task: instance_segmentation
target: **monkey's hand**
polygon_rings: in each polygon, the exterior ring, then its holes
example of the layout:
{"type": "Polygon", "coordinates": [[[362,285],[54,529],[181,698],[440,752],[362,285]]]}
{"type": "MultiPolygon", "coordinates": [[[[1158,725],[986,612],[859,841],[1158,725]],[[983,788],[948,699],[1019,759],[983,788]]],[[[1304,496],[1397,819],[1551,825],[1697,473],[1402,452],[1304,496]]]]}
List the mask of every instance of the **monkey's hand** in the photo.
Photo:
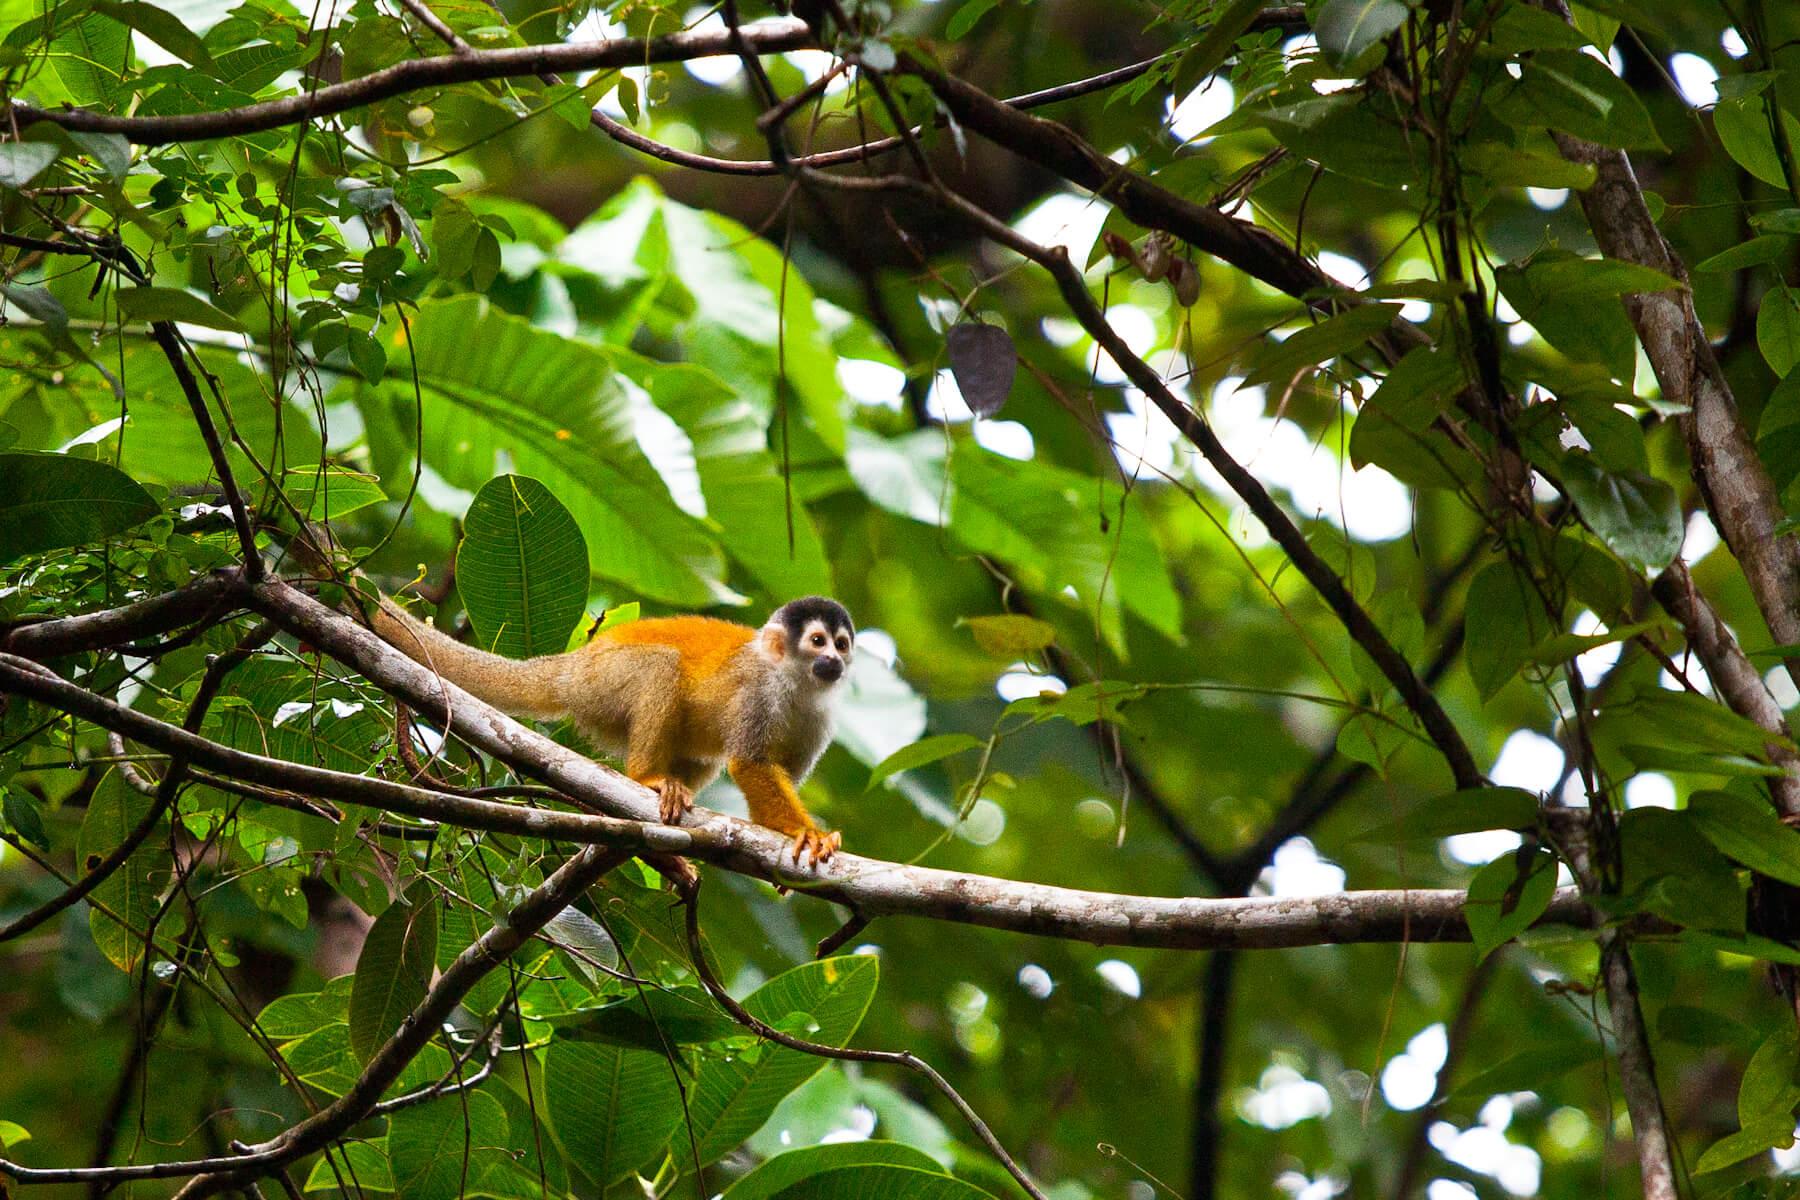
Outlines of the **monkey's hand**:
{"type": "Polygon", "coordinates": [[[693,790],[686,784],[674,778],[665,778],[652,785],[659,797],[659,817],[664,824],[678,824],[684,814],[693,808],[693,790]]]}
{"type": "Polygon", "coordinates": [[[809,864],[814,865],[827,860],[841,847],[841,834],[836,831],[827,832],[816,828],[807,828],[796,833],[792,848],[793,860],[798,866],[803,855],[809,856],[809,864]]]}

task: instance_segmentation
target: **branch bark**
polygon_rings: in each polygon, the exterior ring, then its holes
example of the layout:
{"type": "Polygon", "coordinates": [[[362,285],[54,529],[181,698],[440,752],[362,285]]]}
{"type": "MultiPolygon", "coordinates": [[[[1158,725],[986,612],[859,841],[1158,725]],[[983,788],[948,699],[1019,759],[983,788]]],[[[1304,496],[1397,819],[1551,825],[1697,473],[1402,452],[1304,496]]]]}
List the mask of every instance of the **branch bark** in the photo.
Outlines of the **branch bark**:
{"type": "MultiPolygon", "coordinates": [[[[226,747],[89,692],[27,661],[0,653],[0,693],[22,694],[215,772],[269,786],[459,826],[651,853],[681,853],[842,904],[867,917],[914,916],[1097,944],[1189,949],[1259,949],[1366,942],[1468,941],[1462,890],[1376,890],[1301,898],[1236,898],[1154,897],[1079,890],[899,864],[842,853],[812,869],[794,871],[787,838],[746,822],[696,809],[681,828],[657,824],[653,793],[521,726],[463,693],[453,697],[460,735],[488,725],[482,749],[554,784],[574,801],[644,814],[644,820],[565,812],[439,794],[422,788],[272,759],[226,747]]],[[[1592,929],[1601,918],[1570,888],[1554,898],[1541,923],[1592,929]]],[[[350,628],[374,641],[379,653],[415,668],[416,664],[352,624],[350,628]]],[[[386,674],[378,660],[371,660],[370,678],[386,674]]],[[[406,698],[429,709],[431,696],[406,698]]]]}
{"type": "MultiPolygon", "coordinates": [[[[20,127],[44,120],[71,131],[117,133],[140,145],[158,145],[240,135],[330,116],[422,88],[493,79],[539,75],[550,72],[599,70],[724,55],[734,52],[727,33],[686,31],[656,37],[513,47],[406,60],[357,78],[288,97],[220,111],[130,118],[83,108],[49,110],[21,104],[11,106],[11,119],[20,127]]],[[[800,20],[783,18],[746,25],[742,36],[756,53],[773,53],[814,47],[812,31],[800,20]]]]}

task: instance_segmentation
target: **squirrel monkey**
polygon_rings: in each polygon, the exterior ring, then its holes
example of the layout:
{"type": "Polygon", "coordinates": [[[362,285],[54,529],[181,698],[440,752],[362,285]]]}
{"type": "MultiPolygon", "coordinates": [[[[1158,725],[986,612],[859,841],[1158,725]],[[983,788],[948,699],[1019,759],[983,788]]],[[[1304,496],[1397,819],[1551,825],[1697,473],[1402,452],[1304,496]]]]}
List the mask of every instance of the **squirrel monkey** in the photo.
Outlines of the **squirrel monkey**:
{"type": "Polygon", "coordinates": [[[841,843],[840,833],[818,829],[795,792],[823,752],[831,738],[832,704],[854,643],[854,626],[846,609],[834,600],[813,595],[784,604],[758,629],[714,618],[694,616],[642,619],[603,630],[586,647],[518,661],[458,642],[384,598],[373,615],[374,630],[392,645],[477,697],[513,715],[549,719],[569,717],[585,740],[624,757],[627,776],[659,793],[661,819],[676,824],[693,803],[693,795],[725,766],[745,796],[751,821],[792,837],[794,862],[827,860],[841,843]]]}

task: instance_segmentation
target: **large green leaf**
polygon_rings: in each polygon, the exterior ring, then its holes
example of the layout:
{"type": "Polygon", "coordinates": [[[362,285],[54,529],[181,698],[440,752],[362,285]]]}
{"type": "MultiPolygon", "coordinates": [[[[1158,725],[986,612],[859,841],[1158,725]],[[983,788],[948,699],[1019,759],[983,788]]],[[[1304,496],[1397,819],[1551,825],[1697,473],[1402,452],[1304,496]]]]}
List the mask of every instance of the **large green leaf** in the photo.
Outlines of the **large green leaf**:
{"type": "Polygon", "coordinates": [[[1521,77],[1492,101],[1492,110],[1509,123],[1526,128],[1550,127],[1603,145],[1629,149],[1663,149],[1662,142],[1644,106],[1627,84],[1612,73],[1607,64],[1578,50],[1552,50],[1537,54],[1523,66],[1521,77]]]}
{"type": "Polygon", "coordinates": [[[1800,832],[1788,826],[1763,802],[1724,791],[1697,792],[1690,798],[1688,811],[1697,827],[1715,847],[1729,857],[1757,872],[1800,887],[1800,832]]]}
{"type": "MultiPolygon", "coordinates": [[[[89,911],[90,930],[101,952],[121,970],[134,971],[141,961],[145,947],[142,938],[156,912],[160,882],[166,885],[172,871],[166,834],[151,833],[92,894],[96,906],[89,911]],[[102,906],[118,916],[125,925],[100,910],[102,906]]],[[[82,872],[91,871],[119,846],[150,810],[152,799],[128,787],[116,771],[108,771],[89,803],[77,841],[77,856],[82,872]]],[[[158,929],[159,936],[169,934],[175,928],[166,921],[158,929]]]]}
{"type": "Polygon", "coordinates": [[[603,1186],[645,1166],[666,1147],[682,1122],[683,1106],[678,1073],[685,1070],[660,1053],[613,1044],[556,1039],[545,1056],[545,1091],[551,1120],[571,1164],[591,1181],[603,1186]]]}
{"type": "Polygon", "coordinates": [[[1608,472],[1587,455],[1572,453],[1563,460],[1563,484],[1589,527],[1625,560],[1649,571],[1660,571],[1679,553],[1685,528],[1679,503],[1670,484],[1638,471],[1608,472]]]}
{"type": "Polygon", "coordinates": [[[388,1146],[396,1195],[405,1200],[455,1200],[480,1190],[479,1181],[490,1172],[510,1166],[508,1120],[497,1099],[477,1089],[454,1100],[444,1100],[407,1107],[389,1117],[388,1146]]]}
{"type": "Polygon", "coordinates": [[[828,1171],[800,1180],[773,1194],[772,1200],[842,1200],[849,1197],[868,1200],[991,1200],[992,1194],[953,1176],[909,1166],[882,1164],[871,1164],[828,1171]]]}
{"type": "Polygon", "coordinates": [[[1466,609],[1469,635],[1463,649],[1469,672],[1484,700],[1492,698],[1524,665],[1532,648],[1553,632],[1548,615],[1530,579],[1508,563],[1494,563],[1480,571],[1470,585],[1466,609]]]}
{"type": "Polygon", "coordinates": [[[811,514],[786,485],[779,460],[769,447],[767,433],[756,406],[712,372],[690,364],[659,364],[616,348],[610,351],[623,374],[645,389],[653,403],[677,423],[690,440],[708,518],[717,523],[721,542],[735,563],[755,577],[765,592],[781,600],[809,594],[829,594],[833,589],[829,566],[811,514]]]}
{"type": "Polygon", "coordinates": [[[425,996],[433,971],[438,935],[438,911],[435,894],[423,879],[376,917],[359,955],[348,1010],[351,1047],[364,1063],[399,1028],[403,1020],[425,996]]]}
{"type": "Polygon", "coordinates": [[[47,454],[0,453],[0,564],[27,554],[100,541],[135,526],[160,510],[142,486],[114,467],[94,460],[47,454]]]}
{"type": "Polygon", "coordinates": [[[877,1165],[899,1166],[939,1174],[941,1169],[935,1160],[921,1150],[899,1142],[873,1140],[869,1141],[821,1145],[793,1150],[774,1156],[733,1184],[725,1194],[728,1200],[768,1200],[785,1189],[817,1175],[857,1167],[877,1165]]]}
{"type": "Polygon", "coordinates": [[[457,553],[457,583],[480,646],[517,659],[563,651],[585,608],[588,576],[586,540],[568,510],[538,480],[516,475],[502,475],[482,486],[465,517],[464,538],[457,553]]]}
{"type": "MultiPolygon", "coordinates": [[[[675,505],[667,487],[638,444],[629,405],[607,356],[589,346],[539,330],[472,295],[422,305],[411,327],[424,414],[419,426],[426,461],[440,480],[472,492],[506,469],[540,480],[568,509],[586,537],[591,570],[640,594],[679,604],[706,605],[732,597],[721,585],[718,548],[698,522],[675,505]]],[[[372,438],[384,478],[411,478],[410,450],[416,418],[410,371],[396,367],[377,391],[363,384],[358,390],[371,411],[372,438]]]]}
{"type": "MultiPolygon", "coordinates": [[[[689,1094],[689,1121],[702,1163],[714,1161],[737,1146],[764,1123],[782,1098],[824,1066],[823,1060],[786,1048],[765,1044],[753,1054],[705,1062],[689,1094]]],[[[813,1041],[840,1047],[849,1041],[873,997],[878,979],[878,961],[872,956],[844,956],[801,965],[771,979],[742,1003],[758,1019],[813,1041]]]]}

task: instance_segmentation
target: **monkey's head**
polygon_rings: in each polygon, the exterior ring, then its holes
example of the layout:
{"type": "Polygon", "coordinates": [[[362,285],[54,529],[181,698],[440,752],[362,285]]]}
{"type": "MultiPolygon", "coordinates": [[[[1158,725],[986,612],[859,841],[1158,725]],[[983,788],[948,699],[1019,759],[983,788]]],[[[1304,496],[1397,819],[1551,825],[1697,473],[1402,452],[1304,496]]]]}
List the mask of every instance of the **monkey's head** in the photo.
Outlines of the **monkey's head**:
{"type": "Polygon", "coordinates": [[[843,677],[854,642],[855,630],[851,616],[841,604],[826,597],[810,596],[791,601],[774,612],[763,628],[764,647],[768,655],[823,688],[828,688],[843,677]]]}

